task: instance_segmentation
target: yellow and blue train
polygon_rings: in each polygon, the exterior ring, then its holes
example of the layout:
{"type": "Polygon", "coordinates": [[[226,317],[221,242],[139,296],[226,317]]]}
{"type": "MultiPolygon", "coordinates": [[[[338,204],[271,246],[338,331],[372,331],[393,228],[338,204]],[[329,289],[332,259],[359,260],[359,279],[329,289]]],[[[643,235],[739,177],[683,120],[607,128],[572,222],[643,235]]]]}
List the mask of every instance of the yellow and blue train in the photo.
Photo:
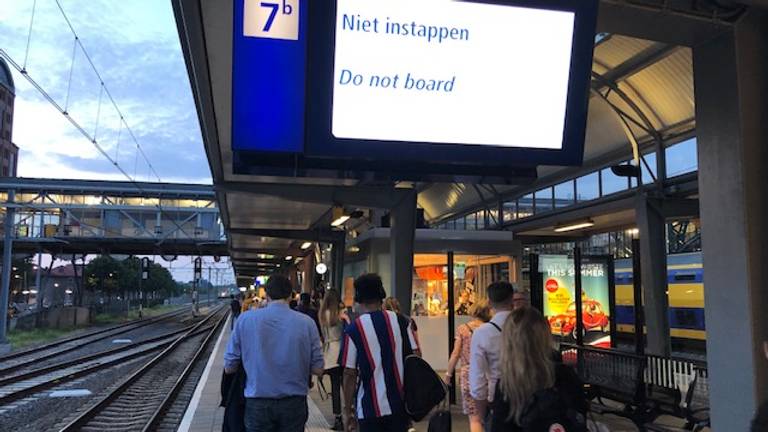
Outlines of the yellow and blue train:
{"type": "MultiPolygon", "coordinates": [[[[703,265],[700,251],[695,253],[675,254],[667,256],[670,335],[674,346],[690,348],[703,348],[706,337],[704,307],[703,265]]],[[[617,334],[618,338],[634,336],[634,301],[632,264],[630,259],[615,260],[615,317],[617,334]]]]}

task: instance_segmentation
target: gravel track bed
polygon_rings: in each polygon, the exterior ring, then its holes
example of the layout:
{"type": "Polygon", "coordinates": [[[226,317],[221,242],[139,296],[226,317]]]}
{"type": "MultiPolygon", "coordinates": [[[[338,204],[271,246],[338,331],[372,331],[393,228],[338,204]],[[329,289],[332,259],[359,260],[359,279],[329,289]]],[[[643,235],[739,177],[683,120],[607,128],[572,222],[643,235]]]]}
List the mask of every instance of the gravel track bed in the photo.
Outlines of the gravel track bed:
{"type": "Polygon", "coordinates": [[[163,432],[172,432],[176,431],[185,413],[211,354],[215,345],[216,340],[223,329],[224,323],[215,333],[200,359],[193,368],[189,376],[183,385],[174,401],[166,411],[162,420],[156,427],[156,431],[163,432]]]}
{"type": "Polygon", "coordinates": [[[23,367],[11,372],[7,374],[0,373],[0,377],[18,374],[22,372],[78,358],[86,355],[93,354],[115,348],[122,345],[111,342],[116,339],[130,339],[134,342],[139,342],[159,336],[163,334],[178,330],[186,326],[182,321],[190,316],[185,314],[170,319],[151,324],[86,345],[72,351],[43,360],[34,360],[34,357],[52,352],[62,348],[62,346],[54,347],[49,350],[0,363],[0,369],[22,363],[26,363],[29,367],[23,367]]]}
{"type": "Polygon", "coordinates": [[[188,339],[169,355],[136,381],[85,425],[79,430],[86,431],[131,431],[140,430],[165,397],[167,392],[173,385],[203,341],[206,335],[202,334],[188,339]]]}
{"type": "Polygon", "coordinates": [[[57,431],[56,427],[65,417],[81,409],[106,388],[113,387],[118,382],[135,371],[157,353],[151,354],[65,384],[54,390],[73,389],[87,389],[94,393],[91,397],[49,398],[50,390],[16,402],[17,408],[8,411],[0,414],[0,432],[8,432],[57,431]]]}

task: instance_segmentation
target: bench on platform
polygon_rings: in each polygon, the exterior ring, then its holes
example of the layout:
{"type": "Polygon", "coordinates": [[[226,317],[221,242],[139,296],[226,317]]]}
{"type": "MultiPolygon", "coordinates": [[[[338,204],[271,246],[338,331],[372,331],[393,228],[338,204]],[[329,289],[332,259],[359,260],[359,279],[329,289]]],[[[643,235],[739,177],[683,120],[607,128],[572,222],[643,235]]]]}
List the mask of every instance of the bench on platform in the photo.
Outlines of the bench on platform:
{"type": "Polygon", "coordinates": [[[642,356],[627,352],[566,344],[562,344],[560,348],[564,363],[574,367],[578,375],[583,382],[588,399],[592,401],[591,410],[603,414],[612,414],[628,418],[642,430],[665,430],[655,428],[651,423],[661,415],[666,414],[686,419],[688,430],[696,430],[709,424],[708,413],[708,391],[706,377],[706,367],[691,361],[651,356],[642,356]],[[618,408],[614,404],[606,403],[603,398],[619,403],[618,408]],[[687,389],[684,401],[681,389],[687,385],[687,389]]]}

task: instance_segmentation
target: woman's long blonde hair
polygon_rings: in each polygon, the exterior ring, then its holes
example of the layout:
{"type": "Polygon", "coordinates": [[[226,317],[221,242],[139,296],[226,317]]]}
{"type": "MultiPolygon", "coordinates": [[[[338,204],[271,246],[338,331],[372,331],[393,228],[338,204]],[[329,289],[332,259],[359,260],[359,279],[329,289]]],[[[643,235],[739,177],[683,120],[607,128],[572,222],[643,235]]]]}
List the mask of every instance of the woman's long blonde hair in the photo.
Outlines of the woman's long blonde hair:
{"type": "Polygon", "coordinates": [[[341,310],[340,297],[339,293],[334,289],[329,289],[324,296],[319,310],[318,317],[321,325],[330,327],[339,323],[341,310]]]}
{"type": "Polygon", "coordinates": [[[555,380],[554,364],[552,359],[553,347],[549,323],[538,310],[530,307],[523,307],[512,312],[505,322],[502,334],[501,357],[501,376],[499,381],[505,400],[509,405],[509,420],[513,419],[519,424],[527,404],[536,392],[554,386],[555,380]]]}

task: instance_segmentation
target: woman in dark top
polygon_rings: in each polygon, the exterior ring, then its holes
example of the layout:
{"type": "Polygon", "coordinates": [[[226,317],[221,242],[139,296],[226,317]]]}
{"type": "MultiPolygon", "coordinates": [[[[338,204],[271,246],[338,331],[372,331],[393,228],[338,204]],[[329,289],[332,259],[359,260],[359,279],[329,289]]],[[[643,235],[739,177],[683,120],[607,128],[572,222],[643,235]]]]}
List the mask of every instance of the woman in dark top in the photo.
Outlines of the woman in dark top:
{"type": "Polygon", "coordinates": [[[534,308],[524,307],[514,311],[506,321],[502,332],[501,353],[501,375],[492,406],[492,432],[524,431],[522,430],[549,432],[552,425],[562,425],[554,430],[569,432],[586,430],[586,413],[588,406],[583,390],[582,384],[572,369],[553,360],[552,349],[552,340],[548,321],[534,308]]]}

